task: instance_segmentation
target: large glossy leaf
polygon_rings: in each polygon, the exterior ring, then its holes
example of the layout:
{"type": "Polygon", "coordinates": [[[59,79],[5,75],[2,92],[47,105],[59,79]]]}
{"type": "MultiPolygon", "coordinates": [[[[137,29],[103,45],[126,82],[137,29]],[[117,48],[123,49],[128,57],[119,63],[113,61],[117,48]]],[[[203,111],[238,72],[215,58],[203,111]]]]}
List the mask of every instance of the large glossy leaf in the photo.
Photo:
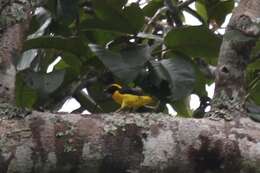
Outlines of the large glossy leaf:
{"type": "Polygon", "coordinates": [[[154,63],[153,64],[152,70],[156,69],[155,72],[156,70],[157,78],[155,75],[155,79],[161,79],[156,82],[163,81],[167,81],[171,92],[171,96],[169,96],[171,100],[179,100],[190,94],[193,90],[194,85],[196,80],[195,72],[192,64],[190,60],[189,60],[185,57],[175,56],[171,55],[171,58],[162,60],[154,63]]]}
{"type": "Polygon", "coordinates": [[[70,52],[78,56],[86,56],[89,50],[87,46],[85,46],[83,42],[78,38],[74,37],[68,38],[57,36],[52,37],[48,36],[43,36],[33,39],[29,39],[25,41],[24,46],[24,50],[34,49],[43,48],[47,48],[61,50],[65,51],[70,52]]]}
{"type": "Polygon", "coordinates": [[[111,72],[120,79],[126,82],[131,82],[136,78],[138,74],[144,66],[144,65],[148,60],[150,56],[150,52],[148,47],[146,46],[140,46],[129,48],[122,50],[119,52],[114,52],[106,49],[100,46],[91,44],[92,45],[89,45],[90,48],[111,72]]]}
{"type": "Polygon", "coordinates": [[[176,28],[171,30],[166,36],[164,41],[165,41],[166,46],[174,51],[183,53],[184,54],[195,57],[200,57],[209,59],[212,58],[217,58],[218,56],[219,51],[221,43],[221,39],[218,37],[212,32],[207,28],[203,26],[187,26],[189,27],[176,28]]]}
{"type": "Polygon", "coordinates": [[[142,11],[138,5],[136,4],[132,4],[122,9],[119,9],[115,8],[110,4],[106,1],[97,1],[99,0],[95,1],[95,2],[97,17],[93,18],[88,18],[83,21],[80,26],[81,26],[83,30],[95,30],[95,29],[124,33],[135,33],[139,31],[142,27],[144,23],[144,16],[142,11]]]}
{"type": "Polygon", "coordinates": [[[47,74],[43,73],[38,73],[28,70],[24,71],[23,71],[22,75],[27,85],[31,88],[32,88],[38,92],[40,97],[46,98],[47,96],[55,91],[60,87],[63,82],[65,74],[65,71],[55,71],[47,74]]]}
{"type": "Polygon", "coordinates": [[[169,77],[171,93],[172,93],[172,99],[174,100],[178,100],[183,97],[188,95],[192,92],[194,84],[196,79],[194,70],[192,65],[190,61],[181,57],[175,57],[172,59],[167,59],[163,60],[160,62],[162,67],[166,72],[169,77]]]}

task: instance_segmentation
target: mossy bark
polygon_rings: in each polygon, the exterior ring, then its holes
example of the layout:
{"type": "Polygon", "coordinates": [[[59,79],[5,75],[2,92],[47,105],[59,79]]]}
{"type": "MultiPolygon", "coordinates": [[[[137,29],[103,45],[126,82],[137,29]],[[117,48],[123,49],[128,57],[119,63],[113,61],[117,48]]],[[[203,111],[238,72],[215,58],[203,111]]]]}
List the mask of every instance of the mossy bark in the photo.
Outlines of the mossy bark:
{"type": "Polygon", "coordinates": [[[165,114],[105,114],[89,115],[67,114],[55,114],[34,112],[24,119],[14,118],[11,119],[2,117],[0,121],[0,173],[45,173],[60,172],[64,173],[68,172],[79,173],[83,172],[114,173],[140,172],[144,173],[151,172],[166,173],[170,172],[183,173],[222,172],[233,173],[242,172],[247,173],[259,171],[260,157],[260,137],[259,133],[260,129],[260,125],[247,118],[243,118],[238,120],[229,122],[221,121],[215,122],[208,119],[193,119],[175,118],[165,114]]]}
{"type": "Polygon", "coordinates": [[[226,30],[221,47],[218,61],[218,65],[216,71],[216,78],[215,82],[216,84],[214,96],[212,104],[212,109],[210,113],[212,117],[212,115],[229,120],[235,117],[242,116],[246,116],[246,112],[244,106],[245,101],[247,93],[246,92],[245,73],[247,64],[250,62],[250,56],[252,48],[254,47],[260,33],[259,23],[260,13],[260,1],[256,0],[241,0],[238,7],[234,10],[231,18],[226,30]]]}

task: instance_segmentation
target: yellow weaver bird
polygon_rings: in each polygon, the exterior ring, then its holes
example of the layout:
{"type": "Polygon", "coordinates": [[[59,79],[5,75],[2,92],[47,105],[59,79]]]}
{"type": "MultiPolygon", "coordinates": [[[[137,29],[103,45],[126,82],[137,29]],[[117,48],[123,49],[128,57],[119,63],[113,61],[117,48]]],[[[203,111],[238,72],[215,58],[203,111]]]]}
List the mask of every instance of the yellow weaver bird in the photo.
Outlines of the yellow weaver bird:
{"type": "Polygon", "coordinates": [[[127,88],[121,86],[117,84],[110,84],[104,91],[104,92],[111,95],[113,100],[117,103],[121,105],[121,107],[115,112],[118,112],[126,109],[135,111],[136,110],[141,107],[147,107],[151,108],[151,107],[147,106],[154,103],[154,99],[150,96],[146,96],[141,93],[141,89],[127,88]]]}

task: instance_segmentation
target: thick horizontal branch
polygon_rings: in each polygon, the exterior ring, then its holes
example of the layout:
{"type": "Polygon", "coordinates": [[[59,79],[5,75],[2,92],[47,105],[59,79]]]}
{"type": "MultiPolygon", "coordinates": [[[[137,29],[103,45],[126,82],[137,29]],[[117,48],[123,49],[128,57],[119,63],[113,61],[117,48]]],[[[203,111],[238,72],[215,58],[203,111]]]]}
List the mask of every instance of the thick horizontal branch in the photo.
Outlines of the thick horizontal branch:
{"type": "Polygon", "coordinates": [[[211,171],[232,172],[243,172],[255,171],[260,160],[260,151],[259,147],[260,137],[260,124],[254,122],[249,119],[245,118],[230,122],[217,121],[217,122],[206,119],[191,119],[175,118],[165,114],[102,114],[90,115],[68,114],[56,114],[35,112],[23,119],[7,119],[1,116],[0,125],[0,173],[25,173],[30,172],[34,173],[63,172],[98,172],[102,173],[133,172],[138,172],[142,173],[151,172],[172,172],[191,173],[211,171]]]}

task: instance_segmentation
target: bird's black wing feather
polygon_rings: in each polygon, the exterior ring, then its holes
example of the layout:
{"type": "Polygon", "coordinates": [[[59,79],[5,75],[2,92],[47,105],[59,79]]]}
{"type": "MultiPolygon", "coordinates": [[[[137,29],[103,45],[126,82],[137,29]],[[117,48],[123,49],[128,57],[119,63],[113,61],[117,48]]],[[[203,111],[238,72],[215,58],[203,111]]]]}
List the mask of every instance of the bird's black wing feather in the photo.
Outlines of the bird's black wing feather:
{"type": "Polygon", "coordinates": [[[141,88],[132,88],[124,87],[122,88],[118,91],[122,94],[131,94],[141,96],[145,95],[144,94],[141,88]]]}

